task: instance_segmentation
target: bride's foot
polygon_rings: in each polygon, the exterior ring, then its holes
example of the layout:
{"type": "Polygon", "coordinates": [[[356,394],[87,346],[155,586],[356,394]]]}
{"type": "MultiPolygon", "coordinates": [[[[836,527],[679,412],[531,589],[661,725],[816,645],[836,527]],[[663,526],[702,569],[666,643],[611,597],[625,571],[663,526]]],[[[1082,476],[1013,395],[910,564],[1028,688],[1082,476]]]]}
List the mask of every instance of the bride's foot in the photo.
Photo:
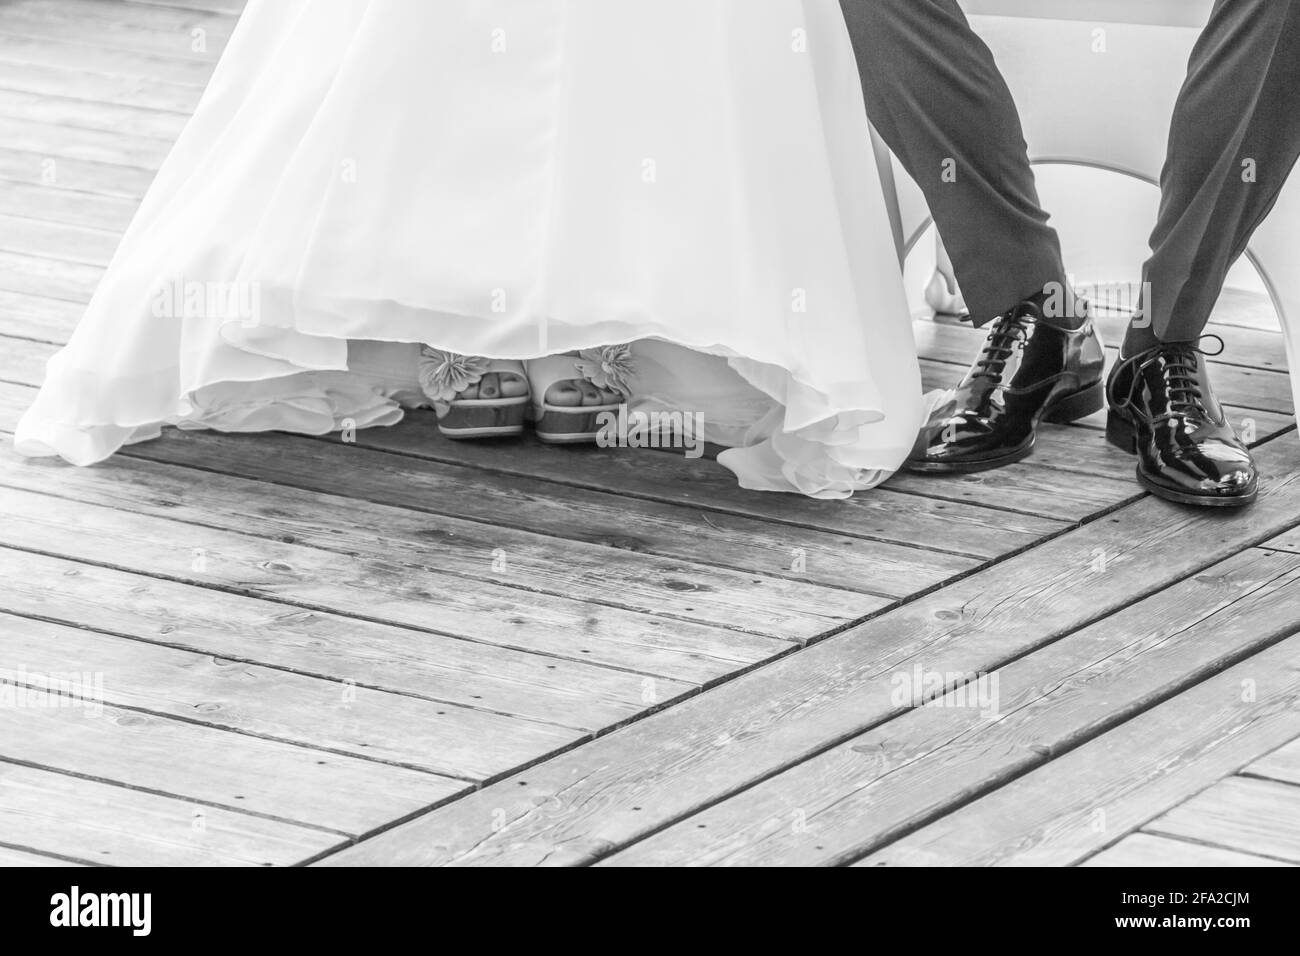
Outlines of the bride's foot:
{"type": "Polygon", "coordinates": [[[527,364],[534,404],[534,421],[538,438],[545,443],[596,443],[602,425],[601,415],[616,414],[631,394],[628,380],[632,372],[630,348],[619,345],[530,360],[527,364]]]}
{"type": "Polygon", "coordinates": [[[522,362],[489,359],[446,352],[426,346],[421,351],[419,376],[422,388],[433,403],[440,433],[452,439],[515,437],[523,433],[530,396],[529,384],[522,362]]]}

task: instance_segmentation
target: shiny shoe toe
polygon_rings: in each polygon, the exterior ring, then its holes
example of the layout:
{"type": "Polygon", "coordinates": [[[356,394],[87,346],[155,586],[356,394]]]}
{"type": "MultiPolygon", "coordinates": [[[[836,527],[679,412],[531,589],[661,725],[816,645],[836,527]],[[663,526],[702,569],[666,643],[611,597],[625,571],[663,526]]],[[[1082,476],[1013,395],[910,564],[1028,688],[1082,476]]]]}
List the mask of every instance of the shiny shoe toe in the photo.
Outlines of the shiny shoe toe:
{"type": "Polygon", "coordinates": [[[1137,476],[1139,483],[1153,494],[1176,503],[1206,507],[1241,507],[1251,504],[1258,496],[1259,476],[1252,454],[1234,432],[1210,386],[1206,354],[1194,343],[1167,343],[1118,362],[1107,385],[1111,405],[1106,436],[1111,443],[1138,457],[1137,476]]]}

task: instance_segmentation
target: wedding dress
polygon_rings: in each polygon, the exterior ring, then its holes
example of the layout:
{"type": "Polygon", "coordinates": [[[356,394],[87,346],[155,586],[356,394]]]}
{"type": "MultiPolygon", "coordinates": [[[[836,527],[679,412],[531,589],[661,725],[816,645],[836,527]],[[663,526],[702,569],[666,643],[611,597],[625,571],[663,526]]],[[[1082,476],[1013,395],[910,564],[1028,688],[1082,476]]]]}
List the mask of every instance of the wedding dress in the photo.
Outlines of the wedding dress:
{"type": "Polygon", "coordinates": [[[854,58],[838,2],[814,0],[251,0],[199,107],[159,173],[68,346],[50,361],[45,385],[17,429],[16,450],[89,465],[170,425],[231,431],[282,430],[311,434],[392,424],[420,404],[420,346],[494,359],[520,359],[631,342],[633,406],[701,412],[708,438],[734,447],[719,457],[745,487],[841,498],[881,482],[902,463],[926,414],[898,263],[874,161],[854,58]]]}

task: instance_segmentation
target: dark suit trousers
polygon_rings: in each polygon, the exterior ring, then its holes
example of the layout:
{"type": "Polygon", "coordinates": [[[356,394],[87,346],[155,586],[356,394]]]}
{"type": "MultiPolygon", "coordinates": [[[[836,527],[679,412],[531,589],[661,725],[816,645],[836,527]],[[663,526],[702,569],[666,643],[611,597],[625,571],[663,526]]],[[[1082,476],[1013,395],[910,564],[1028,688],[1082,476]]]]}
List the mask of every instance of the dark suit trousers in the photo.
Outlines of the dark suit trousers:
{"type": "MultiPolygon", "coordinates": [[[[973,32],[955,0],[841,0],[860,65],[869,118],[924,193],[976,323],[982,323],[1065,276],[1059,241],[1040,205],[1015,104],[987,46],[973,32]]],[[[1192,56],[1172,122],[1158,222],[1151,238],[1152,256],[1143,271],[1152,293],[1146,306],[1158,336],[1169,341],[1196,338],[1208,320],[1230,266],[1244,251],[1254,230],[1271,209],[1300,152],[1300,0],[1220,0],[1192,56]]]]}
{"type": "Polygon", "coordinates": [[[1150,297],[1145,306],[1155,335],[1163,341],[1196,340],[1208,322],[1231,265],[1244,253],[1255,230],[1272,208],[1300,154],[1300,0],[1220,0],[1194,50],[1173,117],[1166,160],[1161,177],[1162,198],[1158,220],[1150,240],[1152,254],[1143,271],[1150,297]]]}

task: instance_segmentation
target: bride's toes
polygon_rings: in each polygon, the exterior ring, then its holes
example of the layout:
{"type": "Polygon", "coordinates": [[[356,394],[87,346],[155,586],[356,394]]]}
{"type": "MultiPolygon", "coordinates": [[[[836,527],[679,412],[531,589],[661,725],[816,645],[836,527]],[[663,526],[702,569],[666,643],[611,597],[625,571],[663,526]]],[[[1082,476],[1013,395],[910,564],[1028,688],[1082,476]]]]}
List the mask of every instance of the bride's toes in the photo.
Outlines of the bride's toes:
{"type": "Polygon", "coordinates": [[[584,405],[584,394],[579,380],[566,380],[554,383],[545,391],[544,402],[549,405],[566,408],[575,408],[584,405]]]}
{"type": "Polygon", "coordinates": [[[501,374],[500,379],[500,390],[502,398],[519,398],[529,395],[529,384],[526,378],[521,375],[511,374],[501,374]]]}
{"type": "Polygon", "coordinates": [[[478,384],[478,397],[485,400],[498,398],[502,397],[499,376],[495,373],[487,373],[482,378],[478,384]]]}
{"type": "Polygon", "coordinates": [[[580,380],[575,383],[582,393],[582,406],[596,406],[602,404],[601,394],[601,390],[591,383],[585,380],[580,380]]]}
{"type": "Polygon", "coordinates": [[[545,391],[544,401],[549,405],[566,408],[589,407],[615,405],[625,401],[623,394],[616,390],[598,387],[584,379],[573,379],[554,383],[545,391]]]}
{"type": "Polygon", "coordinates": [[[480,398],[480,383],[475,383],[456,394],[456,401],[469,400],[476,400],[480,398]]]}

